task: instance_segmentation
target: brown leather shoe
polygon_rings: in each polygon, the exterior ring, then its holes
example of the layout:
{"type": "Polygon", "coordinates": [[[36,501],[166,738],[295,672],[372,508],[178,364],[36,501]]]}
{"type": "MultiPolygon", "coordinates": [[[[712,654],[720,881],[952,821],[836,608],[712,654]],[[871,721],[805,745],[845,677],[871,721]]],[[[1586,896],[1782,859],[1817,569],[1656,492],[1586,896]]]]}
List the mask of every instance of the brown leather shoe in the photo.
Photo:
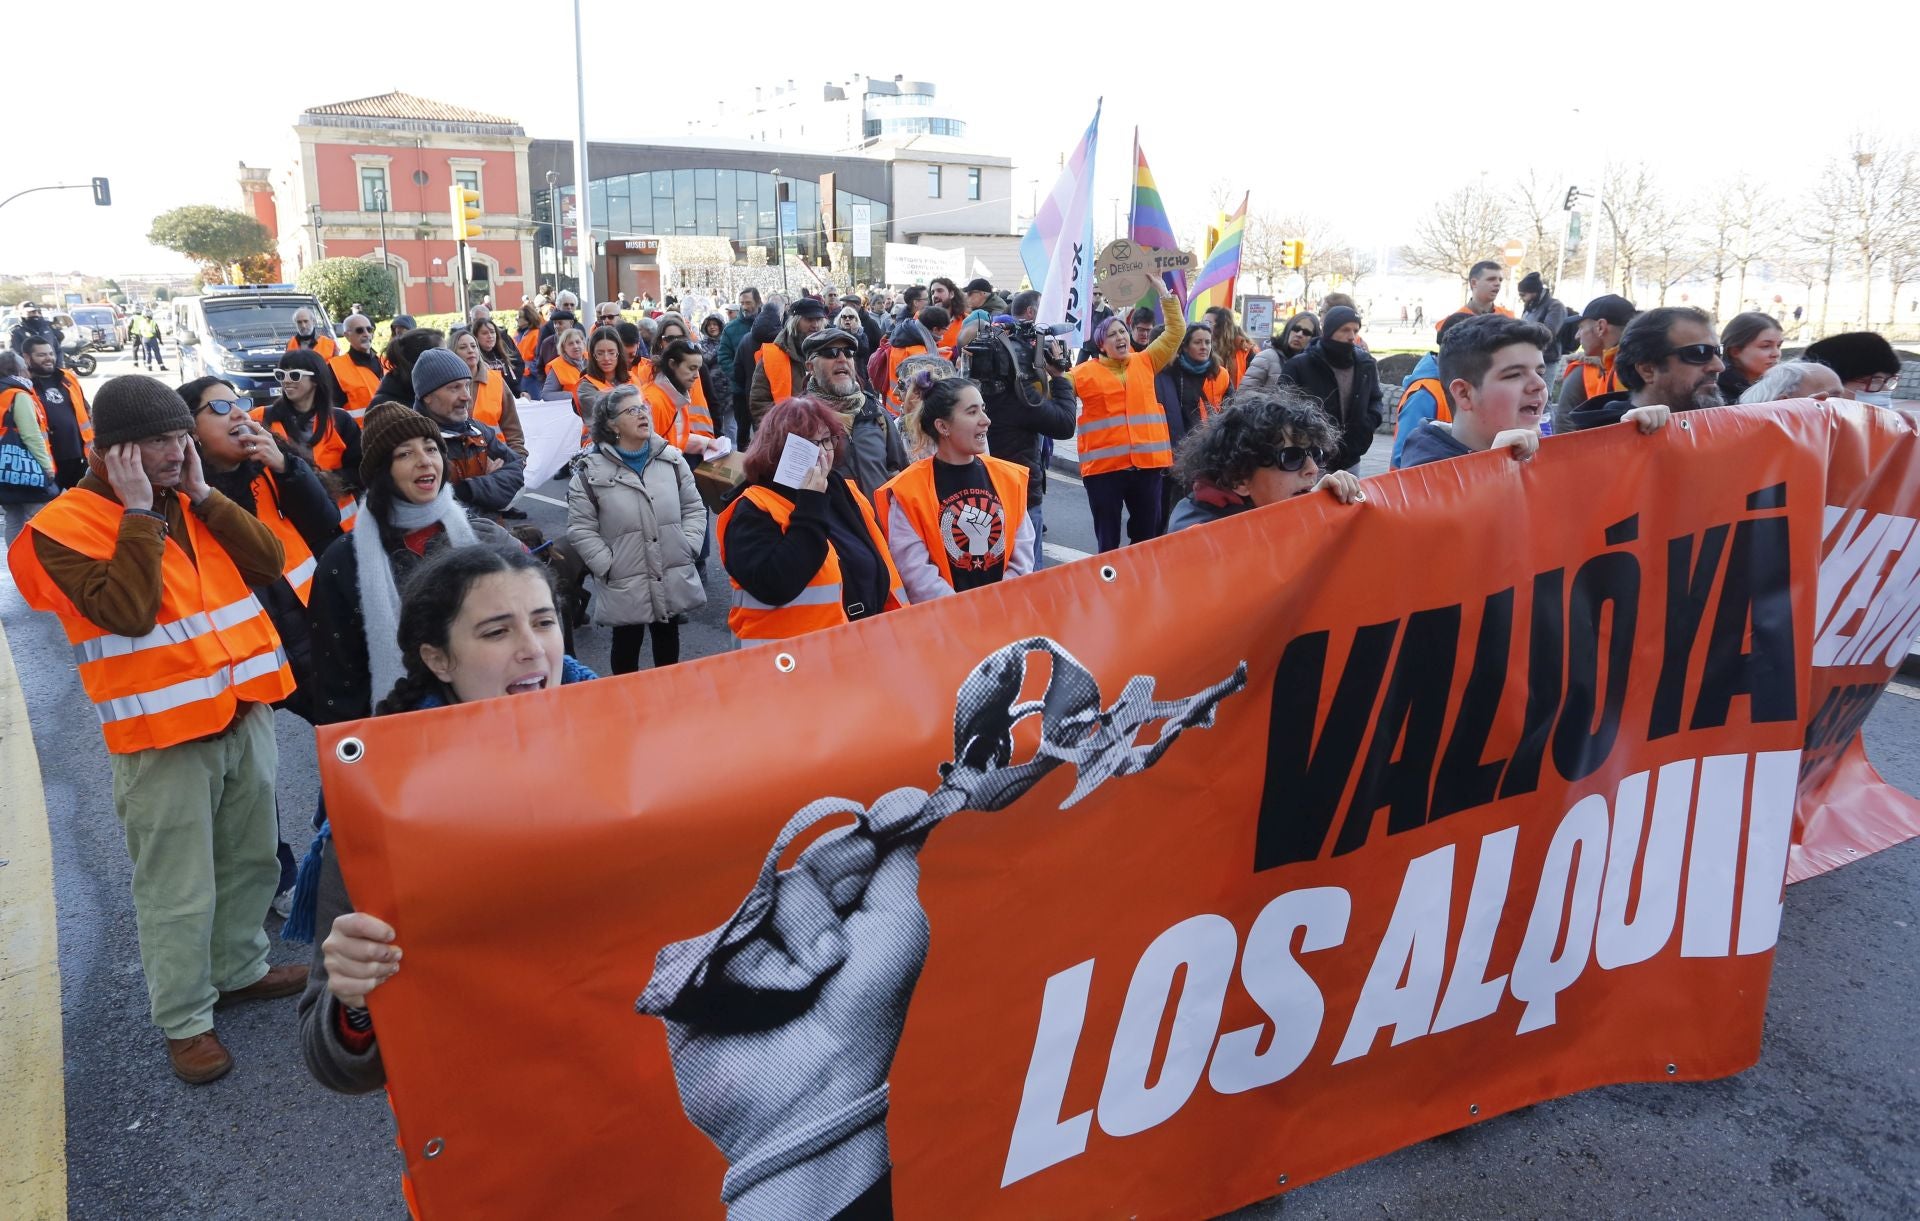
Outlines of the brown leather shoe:
{"type": "Polygon", "coordinates": [[[270,968],[259,980],[241,989],[219,992],[216,1009],[250,1001],[280,998],[295,995],[304,990],[309,972],[308,964],[290,963],[270,968]]]}
{"type": "Polygon", "coordinates": [[[233,1059],[213,1030],[201,1034],[184,1039],[167,1038],[169,1057],[173,1073],[182,1080],[193,1085],[207,1084],[226,1075],[233,1068],[233,1059]]]}

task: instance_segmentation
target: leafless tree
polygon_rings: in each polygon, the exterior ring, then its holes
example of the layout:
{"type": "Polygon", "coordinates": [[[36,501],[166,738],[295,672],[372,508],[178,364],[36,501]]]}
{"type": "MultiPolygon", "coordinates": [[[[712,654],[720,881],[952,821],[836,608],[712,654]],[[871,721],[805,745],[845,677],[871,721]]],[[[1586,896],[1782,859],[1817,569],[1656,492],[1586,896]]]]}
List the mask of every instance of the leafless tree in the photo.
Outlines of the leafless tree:
{"type": "Polygon", "coordinates": [[[1530,166],[1514,184],[1515,216],[1520,238],[1526,246],[1522,265],[1538,271],[1547,279],[1559,280],[1562,236],[1567,224],[1567,214],[1564,207],[1567,186],[1557,176],[1530,166]]]}
{"type": "Polygon", "coordinates": [[[1816,206],[1823,221],[1831,221],[1834,243],[1856,267],[1862,279],[1862,322],[1871,318],[1872,281],[1892,249],[1902,244],[1920,224],[1920,173],[1912,148],[1873,133],[1855,132],[1846,153],[1832,162],[1815,189],[1816,206]]]}
{"type": "Polygon", "coordinates": [[[1507,206],[1479,183],[1461,187],[1434,205],[1430,214],[1417,226],[1414,242],[1402,249],[1402,257],[1412,267],[1460,277],[1463,283],[1471,266],[1479,260],[1497,257],[1513,223],[1507,206]]]}
{"type": "Polygon", "coordinates": [[[1715,313],[1726,317],[1746,309],[1745,284],[1751,265],[1777,250],[1783,238],[1779,206],[1763,187],[1743,174],[1719,184],[1709,199],[1704,221],[1706,244],[1704,266],[1710,271],[1714,287],[1715,313]],[[1730,309],[1724,302],[1724,284],[1729,277],[1735,277],[1735,295],[1730,309]]]}
{"type": "Polygon", "coordinates": [[[1671,212],[1656,177],[1644,162],[1627,165],[1611,165],[1606,168],[1601,205],[1611,256],[1611,268],[1607,283],[1629,297],[1634,297],[1634,279],[1649,257],[1663,227],[1669,223],[1671,212]]]}

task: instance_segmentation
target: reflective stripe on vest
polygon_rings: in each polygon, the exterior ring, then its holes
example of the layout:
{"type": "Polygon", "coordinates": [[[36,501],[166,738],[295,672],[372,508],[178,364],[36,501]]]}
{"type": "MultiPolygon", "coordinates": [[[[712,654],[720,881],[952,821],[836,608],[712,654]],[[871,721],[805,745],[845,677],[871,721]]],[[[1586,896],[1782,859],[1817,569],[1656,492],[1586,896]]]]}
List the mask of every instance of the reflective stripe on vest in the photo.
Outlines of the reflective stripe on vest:
{"type": "Polygon", "coordinates": [[[1080,420],[1076,430],[1080,468],[1082,476],[1134,469],[1164,469],[1172,466],[1172,451],[1165,410],[1154,395],[1155,370],[1151,358],[1143,352],[1129,355],[1125,382],[1096,358],[1073,368],[1071,377],[1081,400],[1080,420]]]}
{"type": "MultiPolygon", "coordinates": [[[[788,603],[773,606],[752,597],[729,575],[731,593],[728,626],[739,639],[783,639],[849,622],[845,609],[841,567],[836,548],[829,542],[824,562],[800,594],[788,603]]],[[[726,565],[727,529],[741,500],[748,500],[771,517],[784,533],[796,508],[791,500],[766,485],[750,485],[722,511],[715,526],[722,566],[726,565]]],[[[873,509],[851,480],[846,481],[888,575],[889,595],[881,610],[896,609],[907,602],[873,509]]]]}
{"type": "Polygon", "coordinates": [[[57,615],[73,649],[82,685],[95,707],[108,750],[119,755],[163,748],[219,732],[232,723],[238,700],[271,704],[291,694],[295,684],[273,624],[229,556],[194,513],[183,514],[192,555],[171,537],[164,542],[161,563],[161,599],[154,629],[136,638],[109,633],[87,619],[40,566],[33,536],[37,534],[97,561],[113,556],[124,511],[118,503],[82,488],[65,492],[30,522],[10,549],[8,563],[28,604],[57,615]]]}
{"type": "Polygon", "coordinates": [[[255,501],[255,516],[269,527],[281,541],[284,553],[283,578],[304,606],[309,602],[316,562],[305,540],[280,507],[279,490],[270,470],[263,470],[250,487],[255,501]]]}
{"type": "Polygon", "coordinates": [[[701,435],[710,439],[714,436],[710,415],[702,408],[696,408],[690,402],[684,406],[676,402],[666,387],[655,381],[647,385],[642,392],[643,399],[649,405],[653,431],[671,445],[684,451],[690,435],[701,435]]]}
{"type": "Polygon", "coordinates": [[[334,357],[328,363],[345,397],[348,414],[357,421],[363,417],[380,383],[380,374],[356,364],[349,350],[334,357]]]}
{"type": "MultiPolygon", "coordinates": [[[[916,462],[877,490],[874,500],[876,517],[886,529],[891,517],[891,507],[896,501],[928,550],[947,585],[953,586],[953,572],[941,520],[941,509],[932,457],[916,462]]],[[[981,459],[1003,511],[1002,549],[1003,577],[1005,560],[1010,556],[1027,511],[1028,468],[984,455],[981,459]]]]}

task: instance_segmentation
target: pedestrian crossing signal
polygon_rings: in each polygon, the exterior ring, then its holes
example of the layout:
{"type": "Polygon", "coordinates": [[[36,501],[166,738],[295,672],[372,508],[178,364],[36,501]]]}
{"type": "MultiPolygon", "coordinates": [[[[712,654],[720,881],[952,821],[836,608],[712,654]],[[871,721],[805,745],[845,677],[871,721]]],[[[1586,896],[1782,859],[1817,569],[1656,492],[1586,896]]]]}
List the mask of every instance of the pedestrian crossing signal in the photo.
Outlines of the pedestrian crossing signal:
{"type": "Polygon", "coordinates": [[[478,238],[482,234],[479,224],[480,204],[478,191],[456,185],[450,188],[450,207],[455,241],[466,241],[478,238]]]}

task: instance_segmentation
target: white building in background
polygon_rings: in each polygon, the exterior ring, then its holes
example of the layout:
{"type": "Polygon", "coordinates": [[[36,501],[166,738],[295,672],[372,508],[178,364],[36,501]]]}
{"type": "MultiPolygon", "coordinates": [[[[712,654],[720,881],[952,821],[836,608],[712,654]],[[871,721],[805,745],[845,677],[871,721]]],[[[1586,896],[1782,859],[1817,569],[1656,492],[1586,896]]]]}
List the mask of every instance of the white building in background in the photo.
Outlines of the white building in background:
{"type": "Polygon", "coordinates": [[[940,107],[934,83],[908,80],[899,74],[888,80],[857,74],[846,82],[797,85],[793,79],[771,87],[755,86],[746,95],[723,101],[715,107],[712,119],[688,121],[688,135],[708,135],[836,152],[853,150],[872,140],[899,140],[915,136],[935,136],[959,141],[966,137],[967,122],[940,107]]]}

